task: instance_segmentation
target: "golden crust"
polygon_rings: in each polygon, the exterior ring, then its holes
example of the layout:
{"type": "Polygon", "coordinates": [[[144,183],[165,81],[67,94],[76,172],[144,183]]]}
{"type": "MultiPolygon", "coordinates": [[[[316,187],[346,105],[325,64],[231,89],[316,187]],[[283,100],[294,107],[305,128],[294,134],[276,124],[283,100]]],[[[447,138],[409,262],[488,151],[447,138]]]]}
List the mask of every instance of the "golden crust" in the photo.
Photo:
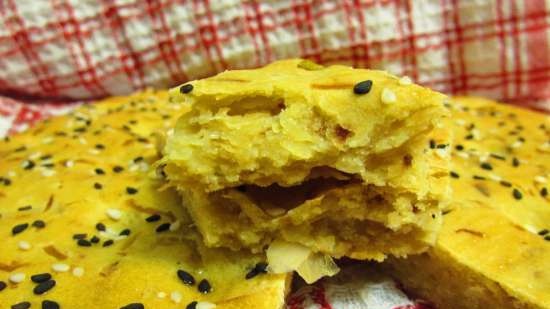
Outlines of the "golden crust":
{"type": "Polygon", "coordinates": [[[175,292],[182,294],[180,308],[195,300],[216,303],[218,308],[236,308],[258,302],[257,308],[282,308],[288,279],[286,275],[263,275],[250,280],[243,279],[249,269],[264,257],[242,252],[205,248],[180,204],[180,199],[172,189],[162,189],[162,182],[147,175],[153,162],[158,159],[152,134],[157,129],[163,130],[173,126],[175,119],[186,110],[181,104],[168,102],[166,92],[147,91],[126,97],[111,98],[97,104],[83,106],[67,116],[50,119],[28,131],[0,142],[0,217],[2,242],[0,246],[0,280],[8,283],[8,287],[0,292],[0,307],[5,308],[22,301],[30,301],[33,307],[38,307],[43,299],[55,300],[63,308],[119,308],[129,303],[140,302],[147,308],[176,306],[170,295],[175,292]],[[214,290],[207,295],[199,293],[197,286],[185,286],[175,274],[178,269],[183,269],[193,274],[197,280],[208,279],[214,290]],[[43,296],[33,295],[33,288],[37,285],[30,280],[31,275],[50,272],[57,285],[43,296]],[[85,233],[87,242],[96,234],[100,242],[87,247],[78,245],[72,235],[85,233]],[[52,268],[56,262],[69,265],[70,271],[56,273],[52,268]],[[23,273],[27,277],[20,283],[8,282],[11,274],[23,273]],[[24,230],[13,236],[12,227],[26,223],[30,225],[24,230]],[[170,223],[173,231],[155,232],[162,223],[170,223]],[[162,215],[159,221],[149,223],[145,219],[153,214],[162,215]],[[46,226],[41,229],[31,226],[35,220],[43,220],[46,226]],[[101,222],[107,227],[105,232],[98,231],[95,226],[101,222]],[[131,233],[126,237],[118,235],[127,228],[131,233]],[[103,246],[109,238],[115,241],[110,247],[103,246]],[[162,292],[167,294],[163,299],[157,295],[162,292]]]}
{"type": "Polygon", "coordinates": [[[439,237],[435,247],[424,254],[406,259],[391,259],[387,268],[410,290],[433,301],[438,307],[451,309],[500,308],[550,308],[550,259],[550,200],[547,194],[550,176],[550,116],[477,98],[456,98],[451,106],[453,115],[450,119],[448,126],[453,128],[456,144],[452,154],[452,186],[454,194],[439,237]]]}
{"type": "Polygon", "coordinates": [[[446,129],[438,128],[447,112],[443,105],[444,96],[423,87],[403,82],[386,72],[356,69],[344,66],[322,67],[300,59],[276,61],[260,69],[227,71],[210,78],[192,82],[193,90],[180,92],[180,88],[171,89],[172,100],[190,105],[190,111],[180,118],[172,135],[168,137],[159,166],[163,167],[170,184],[178,188],[190,213],[209,246],[223,246],[235,249],[248,248],[259,252],[276,238],[299,243],[315,251],[329,254],[335,257],[347,256],[355,258],[383,260],[387,254],[402,256],[423,251],[434,242],[440,222],[440,210],[448,194],[448,149],[451,137],[446,129]],[[373,81],[371,91],[361,96],[353,92],[354,85],[365,80],[373,81]],[[383,93],[395,94],[395,99],[390,103],[383,93]]]}

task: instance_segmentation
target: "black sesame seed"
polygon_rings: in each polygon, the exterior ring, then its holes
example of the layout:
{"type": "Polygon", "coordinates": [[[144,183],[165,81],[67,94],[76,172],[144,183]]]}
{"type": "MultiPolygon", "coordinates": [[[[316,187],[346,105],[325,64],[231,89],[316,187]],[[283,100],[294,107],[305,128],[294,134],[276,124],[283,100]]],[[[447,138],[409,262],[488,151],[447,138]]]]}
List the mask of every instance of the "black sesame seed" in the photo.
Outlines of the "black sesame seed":
{"type": "Polygon", "coordinates": [[[466,129],[471,130],[475,128],[475,125],[476,124],[472,123],[466,127],[468,128],[466,129]]]}
{"type": "Polygon", "coordinates": [[[544,236],[550,232],[546,229],[544,229],[540,231],[539,230],[538,235],[543,236],[544,236]]]}
{"type": "Polygon", "coordinates": [[[42,220],[35,220],[32,224],[33,227],[40,229],[45,227],[46,225],[44,221],[42,220]]]}
{"type": "Polygon", "coordinates": [[[107,247],[113,245],[114,241],[112,239],[108,239],[110,240],[106,240],[103,244],[103,247],[107,247]]]}
{"type": "Polygon", "coordinates": [[[430,148],[433,149],[436,147],[436,142],[434,140],[430,140],[429,143],[430,148]]]}
{"type": "Polygon", "coordinates": [[[515,156],[512,161],[512,165],[515,167],[518,167],[520,165],[519,158],[518,160],[515,156]]]}
{"type": "Polygon", "coordinates": [[[96,182],[95,184],[94,182],[94,188],[97,190],[101,190],[103,186],[102,185],[102,184],[96,182]]]}
{"type": "Polygon", "coordinates": [[[52,158],[52,155],[44,155],[39,158],[41,160],[47,160],[52,158]]]}
{"type": "Polygon", "coordinates": [[[195,280],[193,276],[187,272],[183,270],[178,270],[177,273],[178,278],[185,284],[188,285],[193,285],[195,284],[195,280]]]}
{"type": "Polygon", "coordinates": [[[31,205],[27,205],[27,206],[20,207],[19,206],[18,211],[24,211],[31,210],[32,208],[32,206],[31,205]]]}
{"type": "Polygon", "coordinates": [[[464,146],[459,144],[455,146],[455,149],[459,151],[462,151],[464,148],[464,146]]]}
{"type": "Polygon", "coordinates": [[[484,163],[481,163],[480,167],[483,169],[488,170],[492,170],[493,168],[491,164],[487,162],[482,162],[484,163]]]}
{"type": "Polygon", "coordinates": [[[369,93],[372,87],[373,83],[371,80],[364,80],[366,81],[362,81],[354,85],[353,90],[354,93],[360,95],[369,93]]]}
{"type": "Polygon", "coordinates": [[[525,142],[525,138],[522,137],[518,137],[518,141],[523,142],[525,142]]]}
{"type": "Polygon", "coordinates": [[[250,279],[256,277],[257,275],[267,273],[267,263],[261,262],[259,263],[257,263],[253,269],[252,269],[246,274],[245,279],[250,279]]]}
{"type": "Polygon", "coordinates": [[[186,308],[187,309],[196,309],[198,303],[197,301],[193,301],[187,305],[186,308]]]}
{"type": "Polygon", "coordinates": [[[540,190],[540,194],[542,197],[546,197],[548,194],[548,189],[545,187],[544,187],[540,190]]]}
{"type": "Polygon", "coordinates": [[[104,170],[100,168],[96,168],[95,171],[96,174],[99,175],[103,175],[105,174],[104,170]]]}
{"type": "Polygon", "coordinates": [[[158,214],[154,214],[150,216],[145,219],[146,221],[147,222],[151,222],[149,223],[159,221],[161,218],[162,217],[158,214]]]}
{"type": "Polygon", "coordinates": [[[96,230],[99,231],[104,231],[106,230],[106,226],[104,224],[100,222],[101,223],[97,223],[95,226],[96,230]]]}
{"type": "Polygon", "coordinates": [[[209,282],[205,279],[202,279],[198,285],[198,291],[201,293],[206,294],[211,292],[212,290],[212,288],[209,282]]]}
{"type": "Polygon", "coordinates": [[[16,152],[20,152],[26,150],[26,147],[24,146],[22,146],[17,148],[13,151],[16,152]]]}
{"type": "Polygon", "coordinates": [[[100,238],[95,235],[90,239],[90,242],[95,244],[99,243],[100,239],[100,238]]]}
{"type": "Polygon", "coordinates": [[[52,163],[45,163],[47,164],[42,164],[43,167],[50,168],[52,168],[56,165],[52,163]]]}
{"type": "Polygon", "coordinates": [[[49,280],[52,278],[51,274],[47,273],[39,273],[41,274],[36,274],[31,276],[31,281],[35,283],[41,283],[49,280]]]}
{"type": "Polygon", "coordinates": [[[86,128],[84,127],[78,127],[80,128],[75,128],[73,131],[75,132],[82,133],[86,132],[86,128]]]}
{"type": "Polygon", "coordinates": [[[469,140],[473,139],[473,135],[471,134],[469,134],[465,136],[465,139],[469,140]]]}
{"type": "Polygon", "coordinates": [[[85,239],[79,239],[77,242],[78,245],[84,247],[89,247],[93,244],[91,242],[85,239]]]}
{"type": "Polygon", "coordinates": [[[118,173],[122,172],[124,169],[123,167],[119,166],[114,166],[112,170],[114,171],[112,172],[118,173]]]}
{"type": "Polygon", "coordinates": [[[474,175],[473,178],[477,180],[486,180],[486,178],[482,176],[474,175]]]}
{"type": "Polygon", "coordinates": [[[119,308],[121,309],[144,309],[144,305],[140,303],[133,303],[126,305],[122,307],[119,308]]]}
{"type": "Polygon", "coordinates": [[[190,93],[193,89],[193,85],[191,84],[185,84],[181,86],[179,90],[180,90],[180,93],[185,94],[190,93]]]}
{"type": "Polygon", "coordinates": [[[137,137],[137,141],[143,143],[148,143],[149,141],[148,139],[143,137],[139,137],[138,139],[137,137]]]}
{"type": "Polygon", "coordinates": [[[127,229],[122,230],[119,234],[119,236],[129,236],[131,232],[131,230],[127,228],[127,229]]]}
{"type": "Polygon", "coordinates": [[[56,285],[56,281],[54,280],[48,280],[39,284],[33,289],[33,293],[37,295],[39,295],[43,294],[51,289],[56,285]]]}
{"type": "Polygon", "coordinates": [[[164,223],[160,225],[156,228],[156,232],[158,233],[163,232],[169,230],[170,226],[170,223],[164,223]]]}
{"type": "Polygon", "coordinates": [[[19,224],[13,227],[12,230],[12,235],[15,235],[20,233],[24,231],[30,225],[27,223],[22,223],[24,224],[19,224]]]}
{"type": "Polygon", "coordinates": [[[26,170],[30,170],[34,168],[35,167],[35,163],[31,160],[27,160],[26,162],[25,160],[25,164],[24,169],[26,170]]]}
{"type": "Polygon", "coordinates": [[[550,235],[548,235],[543,238],[545,239],[543,240],[550,241],[550,235]]]}
{"type": "Polygon", "coordinates": [[[133,159],[133,161],[134,163],[138,163],[144,160],[145,159],[141,156],[139,156],[133,159]]]}
{"type": "Polygon", "coordinates": [[[86,233],[76,233],[78,234],[74,234],[72,238],[76,240],[83,239],[84,239],[88,236],[87,235],[86,233]]]}
{"type": "Polygon", "coordinates": [[[511,187],[512,185],[510,182],[502,180],[501,182],[500,180],[500,184],[505,187],[511,187]]]}
{"type": "Polygon", "coordinates": [[[23,302],[22,302],[15,304],[11,306],[11,309],[27,309],[31,307],[31,303],[26,301],[25,301],[23,302]]]}
{"type": "Polygon", "coordinates": [[[131,187],[126,187],[126,192],[131,195],[135,194],[139,191],[135,188],[131,187]]]}
{"type": "Polygon", "coordinates": [[[435,147],[439,149],[444,149],[445,148],[449,145],[446,144],[439,144],[435,147]]]}
{"type": "Polygon", "coordinates": [[[105,146],[102,144],[96,144],[95,147],[96,149],[101,150],[105,149],[105,146]]]}
{"type": "Polygon", "coordinates": [[[4,281],[0,281],[0,292],[6,288],[7,286],[7,285],[4,281]]]}
{"type": "Polygon", "coordinates": [[[492,154],[494,153],[490,154],[490,156],[496,159],[501,160],[505,160],[507,159],[503,156],[496,154],[492,154]]]}
{"type": "Polygon", "coordinates": [[[522,194],[518,189],[514,188],[512,193],[514,198],[517,200],[521,200],[523,196],[522,195],[522,194]]]}
{"type": "Polygon", "coordinates": [[[7,186],[11,185],[11,180],[6,178],[3,180],[4,185],[7,186]]]}
{"type": "Polygon", "coordinates": [[[459,174],[453,171],[451,171],[450,174],[450,176],[454,178],[458,178],[460,177],[459,174]]]}

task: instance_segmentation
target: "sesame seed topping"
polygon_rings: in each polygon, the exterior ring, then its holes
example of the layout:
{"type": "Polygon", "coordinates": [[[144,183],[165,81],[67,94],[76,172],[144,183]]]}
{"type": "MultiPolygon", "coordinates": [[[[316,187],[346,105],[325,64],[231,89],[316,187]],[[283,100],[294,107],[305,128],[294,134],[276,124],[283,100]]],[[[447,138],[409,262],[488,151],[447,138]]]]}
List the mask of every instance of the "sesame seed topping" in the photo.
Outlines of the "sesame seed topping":
{"type": "Polygon", "coordinates": [[[49,280],[52,278],[51,274],[47,273],[39,273],[41,274],[36,274],[31,276],[31,281],[35,283],[41,283],[49,280]]]}
{"type": "Polygon", "coordinates": [[[99,237],[98,238],[95,234],[90,240],[90,242],[96,244],[94,243],[99,243],[100,240],[99,237]]]}
{"type": "Polygon", "coordinates": [[[95,227],[97,231],[104,231],[106,230],[106,226],[102,223],[100,222],[96,224],[95,227]]]}
{"type": "Polygon", "coordinates": [[[487,162],[482,162],[484,163],[481,163],[480,167],[483,169],[488,170],[492,170],[493,168],[491,164],[487,162]]]}
{"type": "Polygon", "coordinates": [[[156,231],[157,233],[164,232],[168,230],[169,230],[170,226],[170,223],[164,223],[160,225],[156,228],[156,231]]]}
{"type": "Polygon", "coordinates": [[[177,273],[178,278],[185,284],[188,285],[193,285],[195,284],[195,280],[193,276],[189,273],[183,270],[178,270],[177,273]]]}
{"type": "Polygon", "coordinates": [[[88,236],[87,235],[86,233],[79,233],[75,234],[71,237],[76,240],[84,239],[88,236]]]}
{"type": "Polygon", "coordinates": [[[544,197],[548,196],[548,189],[545,187],[540,190],[540,194],[543,198],[544,197]]]}
{"type": "Polygon", "coordinates": [[[76,267],[72,270],[72,274],[76,277],[82,277],[84,273],[84,269],[81,267],[76,267]]]}
{"type": "Polygon", "coordinates": [[[22,302],[15,304],[11,306],[11,309],[27,309],[31,307],[31,303],[26,301],[25,301],[23,302],[22,302]]]}
{"type": "Polygon", "coordinates": [[[460,177],[459,174],[453,171],[451,171],[450,174],[450,176],[454,178],[458,178],[460,177]]]}
{"type": "Polygon", "coordinates": [[[77,246],[85,247],[89,247],[93,244],[91,242],[85,239],[78,239],[77,244],[79,245],[77,246]]]}
{"type": "Polygon", "coordinates": [[[108,247],[112,245],[113,245],[114,241],[112,239],[108,239],[110,240],[106,240],[103,244],[103,247],[108,247]]]}
{"type": "Polygon", "coordinates": [[[122,172],[124,169],[123,167],[119,166],[114,166],[112,170],[114,171],[112,172],[118,173],[122,172]]]}
{"type": "Polygon", "coordinates": [[[46,225],[44,221],[42,220],[35,220],[32,224],[32,226],[38,229],[44,228],[46,225]]]}
{"type": "Polygon", "coordinates": [[[100,168],[97,168],[94,170],[97,175],[104,175],[105,173],[105,171],[104,170],[100,168]]]}
{"type": "Polygon", "coordinates": [[[506,160],[506,158],[504,156],[492,153],[491,152],[490,156],[496,159],[501,160],[506,160]]]}
{"type": "Polygon", "coordinates": [[[518,189],[514,188],[512,193],[514,198],[517,200],[521,200],[523,196],[522,195],[522,194],[518,189]]]}
{"type": "Polygon", "coordinates": [[[119,233],[119,236],[129,236],[131,232],[131,230],[127,228],[123,230],[119,233]]]}
{"type": "Polygon", "coordinates": [[[390,89],[388,88],[384,88],[381,93],[381,100],[383,103],[388,104],[394,103],[397,101],[397,97],[395,93],[390,89]]]}
{"type": "Polygon", "coordinates": [[[62,263],[56,263],[52,264],[52,270],[54,270],[56,272],[66,272],[70,270],[70,266],[66,264],[62,263]]]}
{"type": "Polygon", "coordinates": [[[138,191],[138,189],[131,187],[126,187],[126,192],[131,195],[133,195],[137,193],[138,191]]]}
{"type": "Polygon", "coordinates": [[[431,149],[435,149],[436,145],[436,144],[435,140],[431,139],[429,142],[429,145],[431,149]]]}
{"type": "Polygon", "coordinates": [[[35,163],[31,160],[27,160],[22,163],[22,165],[23,169],[28,170],[30,170],[34,168],[35,167],[35,163]]]}
{"type": "Polygon", "coordinates": [[[95,190],[96,189],[97,190],[101,190],[103,188],[102,184],[95,182],[93,186],[95,190]]]}
{"type": "Polygon", "coordinates": [[[545,184],[547,181],[546,177],[542,176],[538,175],[540,176],[535,176],[534,181],[541,184],[545,184]]]}
{"type": "Polygon", "coordinates": [[[412,84],[412,80],[407,76],[405,76],[401,77],[398,81],[398,84],[404,86],[410,85],[412,84]]]}
{"type": "Polygon", "coordinates": [[[197,301],[193,301],[187,305],[186,308],[187,309],[197,309],[197,305],[198,303],[197,301]]]}
{"type": "Polygon", "coordinates": [[[512,161],[512,165],[515,167],[518,167],[520,164],[520,162],[518,158],[514,157],[512,161]]]}
{"type": "Polygon", "coordinates": [[[48,300],[43,300],[42,303],[42,309],[59,309],[60,307],[58,303],[54,301],[48,300]]]}
{"type": "Polygon", "coordinates": [[[7,285],[4,281],[0,281],[0,292],[4,290],[7,286],[7,285]]]}
{"type": "Polygon", "coordinates": [[[18,244],[18,248],[21,250],[26,251],[31,249],[31,246],[29,242],[25,241],[19,241],[18,244]]]}
{"type": "Polygon", "coordinates": [[[208,280],[204,279],[203,280],[202,279],[198,285],[198,291],[201,293],[206,294],[211,292],[212,290],[212,288],[208,280]]]}
{"type": "Polygon", "coordinates": [[[145,219],[146,221],[147,222],[151,222],[149,223],[159,221],[161,218],[162,217],[158,214],[154,214],[150,216],[145,219]]]}
{"type": "Polygon", "coordinates": [[[32,208],[32,206],[31,205],[27,205],[27,206],[20,207],[19,206],[18,211],[24,211],[31,210],[32,208]]]}
{"type": "Polygon", "coordinates": [[[172,291],[170,295],[170,299],[175,303],[180,303],[183,297],[181,293],[176,291],[172,291]]]}
{"type": "Polygon", "coordinates": [[[258,262],[260,263],[257,263],[253,269],[252,269],[246,274],[245,279],[251,279],[257,276],[257,275],[267,273],[267,263],[262,262],[258,262]]]}
{"type": "Polygon", "coordinates": [[[480,180],[486,180],[486,178],[482,176],[476,175],[475,176],[474,174],[473,179],[480,180]]]}
{"type": "Polygon", "coordinates": [[[538,233],[538,235],[543,236],[544,236],[549,233],[549,230],[547,229],[542,229],[544,230],[540,230],[538,233]]]}
{"type": "Polygon", "coordinates": [[[115,221],[116,221],[120,220],[122,216],[122,212],[120,210],[112,208],[108,208],[106,211],[107,216],[111,219],[115,221]]]}
{"type": "Polygon", "coordinates": [[[101,150],[105,149],[105,146],[102,144],[96,144],[94,147],[99,150],[101,150]]]}
{"type": "Polygon", "coordinates": [[[39,295],[43,294],[51,289],[56,285],[56,281],[54,280],[47,280],[47,281],[40,283],[33,289],[33,293],[37,295],[39,295]]]}
{"type": "Polygon", "coordinates": [[[174,232],[178,230],[180,228],[181,224],[182,223],[178,220],[177,220],[171,224],[170,225],[169,230],[170,232],[174,232]]]}
{"type": "Polygon", "coordinates": [[[190,93],[193,89],[194,88],[192,84],[186,84],[182,85],[179,89],[180,93],[185,94],[190,93]]]}
{"type": "Polygon", "coordinates": [[[373,83],[371,80],[364,80],[366,81],[362,81],[354,85],[353,90],[354,93],[360,95],[369,93],[372,87],[373,83]]]}
{"type": "Polygon", "coordinates": [[[9,279],[9,281],[16,284],[19,283],[23,282],[25,280],[26,276],[24,273],[14,273],[10,275],[8,279],[9,279]]]}
{"type": "Polygon", "coordinates": [[[543,238],[545,239],[543,240],[550,241],[550,235],[548,235],[543,238]]]}
{"type": "Polygon", "coordinates": [[[29,225],[28,223],[22,223],[24,224],[19,224],[13,227],[12,230],[12,235],[16,235],[20,233],[21,233],[26,230],[29,225]]]}
{"type": "Polygon", "coordinates": [[[157,298],[162,299],[166,297],[166,293],[162,291],[161,291],[156,294],[157,298]]]}
{"type": "Polygon", "coordinates": [[[511,183],[507,181],[501,180],[500,183],[502,186],[507,187],[511,187],[512,185],[511,183]]]}

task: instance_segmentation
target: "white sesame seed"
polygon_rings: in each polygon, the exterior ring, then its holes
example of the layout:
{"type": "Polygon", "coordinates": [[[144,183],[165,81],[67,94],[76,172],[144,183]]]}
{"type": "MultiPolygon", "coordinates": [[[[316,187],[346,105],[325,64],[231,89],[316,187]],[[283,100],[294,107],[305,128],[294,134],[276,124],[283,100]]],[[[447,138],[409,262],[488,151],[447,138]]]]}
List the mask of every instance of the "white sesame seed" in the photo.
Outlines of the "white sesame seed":
{"type": "Polygon", "coordinates": [[[388,88],[384,88],[381,93],[381,99],[383,103],[388,104],[395,103],[397,100],[397,98],[394,92],[388,88]]]}
{"type": "Polygon", "coordinates": [[[216,308],[216,304],[211,303],[207,302],[198,302],[195,308],[198,309],[211,309],[216,308]]]}
{"type": "Polygon", "coordinates": [[[27,276],[23,273],[14,273],[9,276],[9,281],[13,283],[20,283],[24,281],[26,277],[27,276]]]}
{"type": "Polygon", "coordinates": [[[87,144],[86,138],[85,140],[83,137],[80,137],[79,140],[80,144],[85,145],[87,144]]]}
{"type": "Polygon", "coordinates": [[[538,183],[543,184],[547,183],[547,178],[543,176],[539,175],[537,176],[535,176],[534,181],[538,183]]]}
{"type": "Polygon", "coordinates": [[[499,176],[495,174],[491,173],[489,175],[488,173],[488,178],[490,179],[498,182],[502,180],[503,179],[499,176]]]}
{"type": "Polygon", "coordinates": [[[162,292],[158,292],[157,294],[157,298],[161,299],[165,298],[167,294],[166,293],[161,291],[162,292]]]}
{"type": "Polygon", "coordinates": [[[70,266],[66,264],[62,263],[56,263],[52,264],[52,270],[54,270],[56,272],[66,272],[70,270],[70,266]]]}
{"type": "Polygon", "coordinates": [[[437,149],[435,149],[435,153],[438,157],[443,158],[445,158],[448,154],[447,148],[442,148],[444,149],[439,148],[437,149]]]}
{"type": "Polygon", "coordinates": [[[404,76],[400,78],[398,82],[400,86],[401,85],[404,86],[412,84],[412,80],[407,76],[404,76]]]}
{"type": "Polygon", "coordinates": [[[519,140],[515,141],[514,143],[512,143],[511,147],[513,148],[517,148],[521,147],[523,143],[520,141],[519,140]]]}
{"type": "Polygon", "coordinates": [[[8,171],[7,174],[8,177],[15,177],[17,175],[16,172],[12,171],[8,171]]]}
{"type": "Polygon", "coordinates": [[[47,137],[43,139],[42,138],[42,143],[45,144],[51,144],[54,140],[54,138],[50,136],[48,137],[47,137]]]}
{"type": "Polygon", "coordinates": [[[464,122],[466,121],[462,119],[458,119],[454,121],[456,122],[455,123],[460,126],[464,126],[466,122],[464,122]]]}
{"type": "Polygon", "coordinates": [[[50,177],[56,174],[56,171],[54,170],[47,169],[43,169],[41,172],[41,174],[45,177],[50,177]]]}
{"type": "Polygon", "coordinates": [[[136,164],[131,164],[128,169],[128,171],[133,172],[137,171],[139,168],[140,167],[136,164]]]}
{"type": "Polygon", "coordinates": [[[67,160],[65,163],[65,167],[70,168],[74,166],[74,161],[70,160],[67,160]]]}
{"type": "Polygon", "coordinates": [[[469,159],[470,155],[468,153],[464,152],[457,152],[456,155],[465,159],[469,159]]]}
{"type": "Polygon", "coordinates": [[[120,220],[121,216],[122,218],[122,213],[120,210],[112,208],[108,208],[106,211],[107,216],[113,220],[116,221],[120,220]]]}
{"type": "Polygon", "coordinates": [[[171,300],[175,303],[180,303],[182,299],[182,294],[180,292],[174,291],[170,294],[170,296],[171,300]]]}
{"type": "Polygon", "coordinates": [[[538,150],[546,152],[546,151],[550,151],[550,142],[546,142],[542,144],[537,147],[538,150]]]}
{"type": "Polygon", "coordinates": [[[76,277],[82,277],[84,273],[84,269],[81,267],[76,267],[72,270],[72,274],[76,277]]]}
{"type": "Polygon", "coordinates": [[[38,158],[38,157],[42,155],[42,153],[40,152],[37,152],[30,154],[29,157],[30,160],[34,160],[38,158]]]}
{"type": "Polygon", "coordinates": [[[180,227],[181,226],[181,222],[178,220],[176,220],[176,221],[170,224],[169,231],[173,232],[177,231],[180,227]]]}
{"type": "Polygon", "coordinates": [[[95,149],[89,149],[88,152],[89,153],[93,155],[96,155],[100,153],[100,152],[99,150],[94,148],[95,149]]]}
{"type": "Polygon", "coordinates": [[[29,242],[25,241],[19,241],[18,244],[18,248],[21,250],[26,251],[31,249],[31,246],[29,242]]]}
{"type": "Polygon", "coordinates": [[[26,160],[21,163],[21,167],[25,169],[29,167],[31,165],[30,161],[26,160]]]}

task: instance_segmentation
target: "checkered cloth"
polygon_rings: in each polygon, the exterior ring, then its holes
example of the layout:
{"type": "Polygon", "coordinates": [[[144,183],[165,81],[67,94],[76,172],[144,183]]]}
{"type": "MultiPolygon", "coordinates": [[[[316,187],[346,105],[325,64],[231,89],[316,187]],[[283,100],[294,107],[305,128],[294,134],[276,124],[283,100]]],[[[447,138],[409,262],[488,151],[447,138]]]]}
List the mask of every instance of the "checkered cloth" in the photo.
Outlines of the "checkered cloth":
{"type": "MultiPolygon", "coordinates": [[[[328,1],[284,0],[274,1],[217,0],[213,1],[149,0],[145,1],[125,0],[57,0],[45,1],[23,0],[0,1],[1,24],[0,31],[0,94],[9,97],[59,99],[92,99],[111,95],[126,94],[148,86],[163,88],[232,68],[257,67],[277,59],[292,57],[305,57],[324,64],[343,63],[359,67],[383,69],[399,75],[408,75],[419,83],[450,94],[478,95],[550,111],[550,3],[545,0],[442,0],[328,1]]],[[[26,116],[6,112],[13,103],[0,100],[0,136],[11,123],[8,119],[24,120],[32,113],[31,122],[49,114],[47,107],[17,109],[26,116]]]]}

